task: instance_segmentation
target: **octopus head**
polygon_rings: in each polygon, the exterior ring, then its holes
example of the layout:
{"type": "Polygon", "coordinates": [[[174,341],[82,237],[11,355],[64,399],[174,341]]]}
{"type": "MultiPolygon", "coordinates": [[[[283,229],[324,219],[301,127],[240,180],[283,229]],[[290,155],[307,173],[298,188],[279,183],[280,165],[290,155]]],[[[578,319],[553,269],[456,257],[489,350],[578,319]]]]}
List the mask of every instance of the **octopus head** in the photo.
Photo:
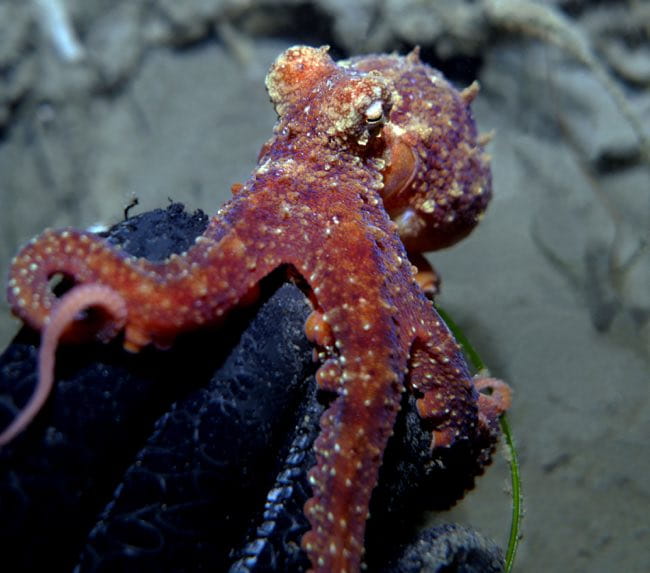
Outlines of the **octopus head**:
{"type": "Polygon", "coordinates": [[[285,115],[288,109],[298,104],[307,97],[320,84],[336,72],[337,66],[328,53],[329,48],[325,46],[318,48],[303,46],[295,46],[288,49],[279,56],[271,67],[266,77],[265,84],[272,102],[279,116],[285,115]]]}
{"type": "Polygon", "coordinates": [[[377,138],[390,113],[393,92],[389,82],[380,71],[362,71],[337,65],[329,55],[327,47],[316,48],[298,46],[286,50],[274,63],[266,79],[266,86],[279,118],[280,128],[293,135],[308,134],[313,144],[320,136],[327,145],[338,147],[351,147],[358,151],[368,148],[369,143],[377,138]]]}
{"type": "Polygon", "coordinates": [[[478,223],[491,197],[491,176],[488,157],[483,148],[486,138],[479,137],[469,105],[479,91],[477,83],[459,92],[435,70],[420,61],[417,49],[407,56],[364,56],[342,64],[366,73],[379,73],[391,85],[393,105],[382,133],[386,142],[383,197],[385,208],[396,223],[402,240],[409,252],[422,252],[446,247],[465,237],[478,223]]]}

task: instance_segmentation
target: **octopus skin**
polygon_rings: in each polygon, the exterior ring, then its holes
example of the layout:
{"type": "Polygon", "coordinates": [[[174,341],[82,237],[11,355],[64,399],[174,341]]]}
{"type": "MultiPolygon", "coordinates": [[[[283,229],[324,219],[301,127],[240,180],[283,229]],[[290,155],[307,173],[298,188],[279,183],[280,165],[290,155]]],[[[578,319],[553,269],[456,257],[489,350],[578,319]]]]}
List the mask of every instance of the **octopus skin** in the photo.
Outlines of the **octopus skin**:
{"type": "Polygon", "coordinates": [[[279,117],[272,138],[262,147],[254,173],[243,185],[233,186],[234,197],[219,210],[204,233],[187,252],[157,263],[127,256],[92,233],[73,229],[48,230],[32,241],[13,259],[7,293],[13,312],[31,327],[42,331],[38,387],[28,405],[0,436],[0,446],[22,431],[39,410],[53,383],[54,354],[59,341],[84,340],[93,334],[81,311],[93,306],[103,311],[100,337],[107,340],[123,330],[124,347],[134,352],[151,343],[165,349],[182,333],[220,323],[231,309],[255,299],[261,279],[282,266],[301,283],[313,306],[305,331],[316,346],[321,364],[316,376],[319,388],[334,396],[320,421],[321,431],[315,444],[316,464],[308,476],[314,494],[303,508],[311,526],[301,541],[315,572],[353,572],[361,569],[368,507],[384,452],[394,427],[403,391],[414,392],[422,422],[432,429],[431,452],[468,441],[494,444],[498,435],[497,418],[510,404],[508,387],[495,379],[473,381],[458,345],[421,287],[422,264],[412,265],[422,251],[447,246],[467,235],[480,219],[491,195],[490,167],[469,108],[477,86],[458,92],[414,52],[406,56],[371,56],[335,63],[326,49],[297,46],[281,54],[268,73],[265,84],[279,117]],[[75,286],[60,299],[53,294],[48,281],[57,273],[70,279],[75,286]]]}

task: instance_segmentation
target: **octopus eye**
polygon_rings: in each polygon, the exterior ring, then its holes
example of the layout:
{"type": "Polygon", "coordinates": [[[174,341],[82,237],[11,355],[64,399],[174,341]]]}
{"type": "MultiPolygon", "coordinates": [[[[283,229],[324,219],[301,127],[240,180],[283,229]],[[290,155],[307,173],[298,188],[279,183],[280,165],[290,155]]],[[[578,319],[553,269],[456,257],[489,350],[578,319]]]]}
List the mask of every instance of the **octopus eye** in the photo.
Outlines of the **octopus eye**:
{"type": "Polygon", "coordinates": [[[372,125],[376,125],[382,123],[384,119],[383,108],[381,100],[375,100],[367,108],[364,113],[367,124],[372,125]]]}

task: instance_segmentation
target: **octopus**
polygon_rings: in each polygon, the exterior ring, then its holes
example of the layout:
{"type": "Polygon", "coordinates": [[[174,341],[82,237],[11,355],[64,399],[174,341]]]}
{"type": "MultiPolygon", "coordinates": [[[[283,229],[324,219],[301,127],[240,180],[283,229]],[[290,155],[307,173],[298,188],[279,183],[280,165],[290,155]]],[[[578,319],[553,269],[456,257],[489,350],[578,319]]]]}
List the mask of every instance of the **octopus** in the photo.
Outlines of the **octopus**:
{"type": "Polygon", "coordinates": [[[129,256],[92,233],[72,228],[45,231],[22,249],[12,262],[7,294],[13,312],[30,327],[41,331],[37,388],[24,408],[0,435],[0,445],[12,441],[38,413],[53,385],[56,346],[97,336],[103,342],[121,334],[125,349],[135,352],[149,344],[167,349],[181,333],[222,323],[229,311],[257,299],[261,280],[280,267],[304,290],[313,308],[304,328],[320,362],[315,378],[329,404],[320,421],[320,433],[314,445],[316,463],[309,473],[312,495],[303,508],[310,526],[301,544],[316,572],[355,572],[362,568],[365,530],[372,490],[406,390],[417,397],[417,412],[431,433],[431,455],[463,443],[487,444],[477,449],[485,464],[498,437],[498,417],[510,406],[510,387],[496,379],[471,376],[459,346],[431,303],[439,281],[421,253],[449,246],[467,235],[479,222],[491,196],[491,174],[483,138],[478,135],[469,105],[479,91],[476,83],[459,92],[439,73],[421,61],[417,49],[408,55],[370,55],[336,63],[325,48],[294,46],[279,56],[266,76],[266,87],[278,116],[272,137],[262,146],[256,167],[246,183],[233,185],[233,197],[217,212],[205,231],[186,252],[157,263],[129,256]],[[65,276],[73,286],[59,297],[50,286],[53,276],[65,276]]]}

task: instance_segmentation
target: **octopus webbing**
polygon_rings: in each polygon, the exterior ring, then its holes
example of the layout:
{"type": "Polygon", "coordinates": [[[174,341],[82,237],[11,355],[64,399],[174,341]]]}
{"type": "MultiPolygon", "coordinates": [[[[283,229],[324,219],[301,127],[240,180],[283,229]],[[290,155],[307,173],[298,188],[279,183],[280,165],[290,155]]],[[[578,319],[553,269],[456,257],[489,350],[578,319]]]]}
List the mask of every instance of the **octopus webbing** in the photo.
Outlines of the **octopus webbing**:
{"type": "Polygon", "coordinates": [[[437,285],[437,278],[420,253],[450,245],[467,235],[480,219],[492,194],[489,163],[469,107],[478,90],[476,84],[458,92],[436,71],[420,61],[417,50],[407,56],[373,55],[335,63],[324,48],[297,46],[280,55],[267,74],[266,85],[278,117],[272,138],[264,145],[249,181],[233,187],[233,198],[223,206],[191,248],[160,263],[128,256],[93,233],[74,229],[47,230],[24,247],[12,262],[7,293],[13,312],[28,325],[42,332],[37,389],[23,410],[0,435],[0,445],[10,442],[37,415],[54,382],[54,355],[60,341],[84,340],[96,334],[105,341],[123,332],[124,348],[135,352],[149,344],[167,349],[181,333],[220,323],[232,308],[255,301],[261,280],[281,266],[302,287],[314,308],[304,328],[318,351],[317,383],[331,401],[320,421],[321,430],[315,444],[316,464],[308,476],[313,493],[303,509],[311,527],[301,541],[315,572],[357,572],[362,565],[365,529],[372,490],[406,390],[416,395],[418,412],[432,436],[431,453],[462,443],[481,443],[480,456],[485,464],[498,435],[498,417],[510,404],[509,388],[499,380],[471,377],[460,348],[429,300],[437,285]],[[74,285],[59,298],[52,292],[50,281],[55,274],[64,276],[74,285]],[[84,314],[92,306],[102,312],[84,314]]]}

